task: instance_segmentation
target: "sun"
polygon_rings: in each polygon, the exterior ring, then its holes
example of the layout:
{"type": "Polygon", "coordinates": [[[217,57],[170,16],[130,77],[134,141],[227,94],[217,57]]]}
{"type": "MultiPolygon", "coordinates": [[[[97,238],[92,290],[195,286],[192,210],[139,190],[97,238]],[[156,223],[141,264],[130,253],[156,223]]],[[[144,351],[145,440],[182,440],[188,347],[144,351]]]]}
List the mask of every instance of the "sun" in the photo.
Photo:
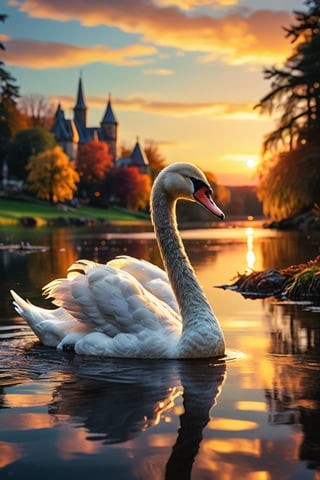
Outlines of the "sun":
{"type": "Polygon", "coordinates": [[[251,169],[255,168],[257,164],[257,161],[251,158],[252,159],[248,159],[246,162],[247,167],[251,169]]]}

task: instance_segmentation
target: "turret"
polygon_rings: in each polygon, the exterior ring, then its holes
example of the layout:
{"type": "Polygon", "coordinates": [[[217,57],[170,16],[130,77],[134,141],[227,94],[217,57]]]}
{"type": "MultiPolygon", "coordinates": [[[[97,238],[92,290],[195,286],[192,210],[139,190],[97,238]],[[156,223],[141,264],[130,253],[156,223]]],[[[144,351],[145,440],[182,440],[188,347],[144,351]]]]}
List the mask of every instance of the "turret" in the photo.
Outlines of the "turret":
{"type": "Polygon", "coordinates": [[[87,108],[85,104],[82,84],[82,80],[81,75],[79,79],[77,98],[76,103],[76,104],[73,109],[74,113],[74,121],[76,125],[82,128],[86,128],[87,126],[87,108]]]}
{"type": "Polygon", "coordinates": [[[111,102],[111,98],[109,94],[107,106],[102,120],[100,124],[101,128],[101,140],[107,142],[109,146],[109,151],[113,158],[113,162],[115,162],[117,154],[117,129],[118,123],[112,109],[111,102]]]}

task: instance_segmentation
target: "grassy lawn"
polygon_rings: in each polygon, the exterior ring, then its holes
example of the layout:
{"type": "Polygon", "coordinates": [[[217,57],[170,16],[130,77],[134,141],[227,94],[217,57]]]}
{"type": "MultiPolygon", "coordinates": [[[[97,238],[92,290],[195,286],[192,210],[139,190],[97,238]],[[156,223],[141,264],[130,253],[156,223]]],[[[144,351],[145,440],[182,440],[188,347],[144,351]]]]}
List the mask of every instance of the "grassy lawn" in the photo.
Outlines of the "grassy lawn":
{"type": "Polygon", "coordinates": [[[0,198],[0,224],[18,224],[22,218],[29,217],[36,219],[37,225],[44,225],[48,222],[53,222],[58,219],[84,219],[114,222],[148,222],[149,220],[147,215],[132,212],[122,209],[114,207],[110,208],[96,208],[88,206],[83,206],[79,208],[74,208],[48,205],[39,203],[33,203],[21,200],[13,200],[0,198]]]}

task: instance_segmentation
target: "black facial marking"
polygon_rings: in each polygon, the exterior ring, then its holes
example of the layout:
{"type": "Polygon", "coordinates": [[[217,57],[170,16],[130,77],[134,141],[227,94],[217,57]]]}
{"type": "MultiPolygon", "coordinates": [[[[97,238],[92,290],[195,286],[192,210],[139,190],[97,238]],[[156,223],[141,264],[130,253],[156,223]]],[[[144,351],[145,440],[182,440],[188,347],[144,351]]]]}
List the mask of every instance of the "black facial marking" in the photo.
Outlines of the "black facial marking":
{"type": "Polygon", "coordinates": [[[206,194],[208,198],[212,192],[212,190],[210,186],[205,182],[203,180],[192,177],[190,177],[191,181],[193,182],[194,188],[194,193],[195,193],[199,190],[204,187],[206,187],[206,194]]]}

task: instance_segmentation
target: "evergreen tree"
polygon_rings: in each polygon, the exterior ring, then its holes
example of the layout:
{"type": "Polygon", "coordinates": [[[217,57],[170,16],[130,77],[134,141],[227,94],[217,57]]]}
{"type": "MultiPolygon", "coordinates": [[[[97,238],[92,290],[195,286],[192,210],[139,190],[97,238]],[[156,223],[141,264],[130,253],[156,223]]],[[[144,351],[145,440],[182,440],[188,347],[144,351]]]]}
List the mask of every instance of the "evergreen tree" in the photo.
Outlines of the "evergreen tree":
{"type": "MultiPolygon", "coordinates": [[[[2,172],[3,163],[6,159],[9,142],[15,133],[23,128],[27,128],[28,122],[25,116],[20,113],[17,108],[16,103],[19,96],[19,87],[15,84],[16,80],[8,71],[5,67],[4,63],[0,58],[0,167],[2,172]]],[[[7,15],[0,14],[0,21],[3,22],[7,19],[7,15]]],[[[4,44],[0,42],[0,52],[5,50],[4,44]]]]}
{"type": "Polygon", "coordinates": [[[286,28],[286,35],[292,42],[294,46],[293,54],[287,59],[282,68],[274,67],[266,68],[264,72],[265,78],[271,81],[271,92],[262,98],[258,106],[262,113],[276,114],[277,120],[276,129],[266,136],[263,145],[263,157],[260,167],[260,186],[258,190],[258,196],[262,200],[265,213],[279,219],[292,215],[320,200],[319,195],[319,189],[315,187],[310,190],[310,186],[319,183],[320,177],[320,170],[315,172],[313,168],[309,169],[307,159],[313,158],[318,154],[320,142],[320,0],[308,0],[304,3],[307,7],[307,12],[295,11],[295,23],[286,28]],[[292,162],[294,162],[294,172],[303,172],[303,175],[296,175],[292,180],[292,162]],[[309,195],[301,194],[309,190],[309,195]],[[296,195],[295,201],[291,195],[296,195]],[[277,184],[278,188],[272,188],[277,184]]]}
{"type": "Polygon", "coordinates": [[[32,128],[28,128],[20,131],[15,135],[10,144],[8,151],[8,164],[10,176],[20,180],[25,180],[27,175],[26,166],[31,155],[35,155],[44,151],[52,148],[57,144],[54,135],[42,127],[34,127],[32,128]]]}

